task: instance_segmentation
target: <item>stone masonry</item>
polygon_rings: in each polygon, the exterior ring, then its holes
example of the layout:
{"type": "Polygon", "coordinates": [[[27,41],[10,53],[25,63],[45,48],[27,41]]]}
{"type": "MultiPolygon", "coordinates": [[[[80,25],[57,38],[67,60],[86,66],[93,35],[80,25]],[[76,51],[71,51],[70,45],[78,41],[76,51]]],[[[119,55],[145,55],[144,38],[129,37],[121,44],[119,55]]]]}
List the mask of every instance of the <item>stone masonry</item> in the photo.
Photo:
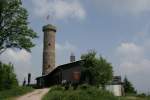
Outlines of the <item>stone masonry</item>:
{"type": "Polygon", "coordinates": [[[52,71],[55,67],[55,39],[56,27],[50,24],[43,26],[44,37],[43,42],[43,68],[42,75],[46,75],[52,71]]]}

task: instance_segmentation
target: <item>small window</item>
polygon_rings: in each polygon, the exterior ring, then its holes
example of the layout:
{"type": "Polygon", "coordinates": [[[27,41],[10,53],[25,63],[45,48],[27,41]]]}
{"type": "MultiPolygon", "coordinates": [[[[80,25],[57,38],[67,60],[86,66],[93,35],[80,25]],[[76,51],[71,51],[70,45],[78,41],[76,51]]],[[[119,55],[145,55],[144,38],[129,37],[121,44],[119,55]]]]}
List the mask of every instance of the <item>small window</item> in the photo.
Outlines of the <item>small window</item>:
{"type": "Polygon", "coordinates": [[[50,66],[52,65],[48,65],[48,68],[52,67],[50,66]]]}
{"type": "Polygon", "coordinates": [[[49,46],[51,46],[51,43],[48,43],[49,46]]]}

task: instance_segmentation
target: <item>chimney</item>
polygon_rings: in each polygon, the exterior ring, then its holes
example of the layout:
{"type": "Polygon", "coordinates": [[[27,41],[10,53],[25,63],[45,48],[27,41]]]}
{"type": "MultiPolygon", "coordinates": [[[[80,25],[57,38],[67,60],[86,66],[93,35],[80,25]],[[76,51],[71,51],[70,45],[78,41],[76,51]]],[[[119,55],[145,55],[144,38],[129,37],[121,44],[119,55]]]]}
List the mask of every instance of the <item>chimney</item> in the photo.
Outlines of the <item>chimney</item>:
{"type": "Polygon", "coordinates": [[[70,58],[70,62],[72,62],[70,63],[75,62],[75,57],[74,53],[71,53],[70,58]]]}

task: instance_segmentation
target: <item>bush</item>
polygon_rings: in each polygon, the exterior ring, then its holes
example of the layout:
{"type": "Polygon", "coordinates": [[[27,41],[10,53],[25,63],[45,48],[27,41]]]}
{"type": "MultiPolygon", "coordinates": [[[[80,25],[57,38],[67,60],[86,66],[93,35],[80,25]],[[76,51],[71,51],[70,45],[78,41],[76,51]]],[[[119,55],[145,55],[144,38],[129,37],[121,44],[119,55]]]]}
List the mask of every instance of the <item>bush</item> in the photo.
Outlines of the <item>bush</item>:
{"type": "Polygon", "coordinates": [[[55,85],[57,86],[53,86],[50,91],[57,90],[64,90],[64,87],[63,87],[59,85],[55,85]]]}
{"type": "Polygon", "coordinates": [[[12,64],[2,64],[0,61],[0,91],[8,89],[14,88],[18,86],[18,82],[16,76],[15,72],[14,74],[14,69],[12,64]]]}
{"type": "Polygon", "coordinates": [[[61,99],[63,96],[63,92],[58,90],[51,92],[47,92],[49,93],[45,95],[47,96],[44,97],[44,100],[63,100],[61,99]]]}
{"type": "Polygon", "coordinates": [[[8,98],[19,96],[24,94],[28,92],[30,92],[34,89],[30,87],[15,87],[17,88],[6,90],[0,91],[0,100],[4,100],[8,98]]]}
{"type": "Polygon", "coordinates": [[[144,93],[140,93],[142,94],[138,94],[137,97],[146,97],[146,94],[144,93]]]}
{"type": "Polygon", "coordinates": [[[80,86],[75,90],[74,91],[72,87],[67,90],[64,89],[64,87],[58,86],[51,87],[50,91],[41,99],[44,100],[150,100],[150,97],[146,96],[147,97],[137,97],[133,95],[121,97],[117,97],[113,96],[113,94],[107,91],[106,91],[99,89],[96,87],[85,84],[84,84],[80,86]]]}
{"type": "Polygon", "coordinates": [[[54,87],[52,87],[52,89],[44,96],[42,100],[119,100],[110,93],[106,91],[103,91],[95,87],[93,87],[85,84],[80,86],[79,87],[79,88],[75,89],[77,90],[73,90],[72,88],[67,89],[69,90],[62,89],[63,87],[60,89],[60,86],[59,89],[54,87]]]}
{"type": "Polygon", "coordinates": [[[85,90],[91,87],[87,84],[83,84],[78,87],[81,89],[85,90]]]}

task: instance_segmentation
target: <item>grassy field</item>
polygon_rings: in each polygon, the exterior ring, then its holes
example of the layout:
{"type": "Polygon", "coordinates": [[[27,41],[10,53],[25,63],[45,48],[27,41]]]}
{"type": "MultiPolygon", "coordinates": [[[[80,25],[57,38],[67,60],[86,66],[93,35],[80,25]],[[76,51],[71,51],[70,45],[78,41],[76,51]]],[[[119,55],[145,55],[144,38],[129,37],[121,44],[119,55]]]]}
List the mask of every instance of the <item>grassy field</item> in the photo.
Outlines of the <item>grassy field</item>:
{"type": "Polygon", "coordinates": [[[118,100],[150,100],[150,97],[139,97],[131,96],[127,96],[125,97],[118,97],[118,100]]]}
{"type": "Polygon", "coordinates": [[[117,97],[115,97],[110,93],[106,91],[101,91],[95,87],[79,87],[78,89],[74,90],[72,88],[68,90],[65,90],[63,87],[57,86],[53,87],[52,87],[50,91],[44,96],[42,100],[118,100],[117,97]]]}
{"type": "Polygon", "coordinates": [[[28,92],[34,91],[33,90],[33,88],[29,87],[16,87],[16,88],[8,90],[0,91],[0,100],[13,100],[11,98],[15,97],[20,96],[28,92]]]}
{"type": "Polygon", "coordinates": [[[120,97],[116,97],[114,96],[110,93],[106,91],[98,89],[95,87],[86,87],[82,86],[75,90],[72,89],[72,88],[68,90],[65,90],[63,87],[57,86],[53,87],[52,87],[48,93],[44,96],[42,100],[150,100],[150,97],[138,97],[132,96],[120,97]]]}

